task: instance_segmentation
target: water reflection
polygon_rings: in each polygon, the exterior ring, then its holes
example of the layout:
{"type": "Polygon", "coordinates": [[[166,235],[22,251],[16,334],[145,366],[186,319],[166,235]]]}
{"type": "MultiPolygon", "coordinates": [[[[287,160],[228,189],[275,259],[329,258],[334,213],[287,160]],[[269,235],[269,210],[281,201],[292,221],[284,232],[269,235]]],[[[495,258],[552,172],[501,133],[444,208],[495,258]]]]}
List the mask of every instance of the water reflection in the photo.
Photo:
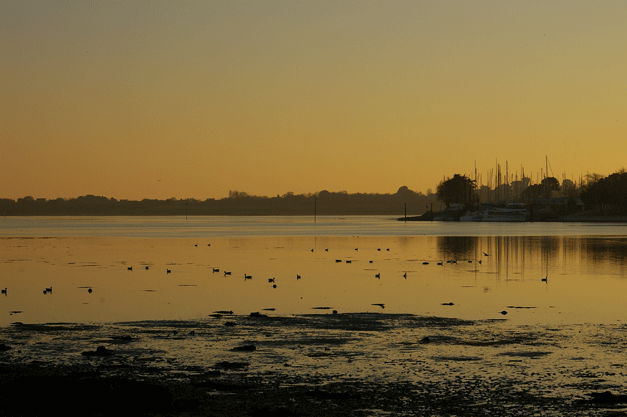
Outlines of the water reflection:
{"type": "Polygon", "coordinates": [[[85,238],[0,238],[0,288],[8,288],[8,294],[0,296],[0,326],[18,320],[26,322],[139,320],[205,317],[214,310],[232,310],[242,315],[272,307],[277,315],[311,313],[314,306],[329,306],[342,312],[378,312],[384,303],[386,312],[431,315],[469,319],[500,318],[500,312],[510,306],[531,306],[535,308],[508,314],[507,320],[523,322],[581,321],[612,322],[623,316],[627,286],[625,266],[626,237],[519,236],[440,237],[432,236],[368,236],[352,237],[330,236],[259,236],[191,239],[95,237],[85,238]],[[54,293],[43,297],[42,289],[54,287],[54,293]],[[245,274],[254,278],[244,280],[245,274]]]}
{"type": "Polygon", "coordinates": [[[623,238],[609,237],[538,236],[534,237],[522,236],[444,236],[436,238],[439,258],[447,260],[451,259],[467,262],[486,262],[492,265],[499,275],[507,276],[511,272],[524,273],[526,265],[543,265],[545,275],[552,270],[557,270],[569,265],[596,264],[609,264],[619,268],[617,272],[624,275],[625,259],[627,252],[627,240],[623,238]]]}

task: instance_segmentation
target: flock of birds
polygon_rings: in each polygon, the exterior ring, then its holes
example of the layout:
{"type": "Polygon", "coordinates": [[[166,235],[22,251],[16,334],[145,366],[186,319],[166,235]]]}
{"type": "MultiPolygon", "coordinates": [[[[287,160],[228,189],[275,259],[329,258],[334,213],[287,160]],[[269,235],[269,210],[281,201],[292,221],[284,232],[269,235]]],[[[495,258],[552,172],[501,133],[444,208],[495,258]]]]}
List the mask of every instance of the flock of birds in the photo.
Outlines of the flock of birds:
{"type": "MultiPolygon", "coordinates": [[[[218,267],[211,267],[211,273],[218,273],[222,272],[224,277],[232,276],[232,271],[222,270],[218,267]]],[[[444,266],[444,264],[457,264],[459,260],[453,259],[447,260],[435,261],[437,266],[444,266]]],[[[266,279],[273,289],[278,288],[276,277],[271,277],[266,279]]],[[[335,263],[343,263],[350,264],[354,261],[351,259],[335,259],[335,263]]],[[[48,295],[53,293],[53,288],[50,286],[43,289],[43,295],[48,295]]],[[[482,259],[467,259],[466,263],[473,263],[482,264],[482,259]]],[[[243,278],[245,281],[254,279],[251,274],[244,273],[243,278]]],[[[8,296],[8,288],[0,289],[0,295],[8,296]]],[[[372,306],[377,306],[383,309],[385,308],[385,303],[373,303],[372,306]]],[[[381,279],[381,273],[377,271],[374,275],[374,279],[381,279]]],[[[89,295],[93,293],[93,287],[80,287],[86,288],[89,295]]],[[[453,306],[455,303],[450,302],[446,303],[441,303],[441,305],[448,306],[453,306]]],[[[548,283],[548,275],[540,279],[543,282],[548,283]]],[[[401,275],[405,280],[408,277],[407,270],[401,275]]],[[[301,274],[295,274],[296,281],[302,279],[301,274]]],[[[165,271],[166,274],[170,274],[174,271],[168,268],[165,271]]],[[[127,271],[134,271],[133,266],[127,266],[127,271]]],[[[422,265],[429,265],[431,261],[422,261],[422,265]]],[[[316,309],[330,309],[330,307],[313,307],[316,309]]],[[[505,309],[499,313],[503,315],[509,314],[505,309]]],[[[149,270],[151,266],[145,265],[143,270],[149,270]]],[[[490,256],[490,253],[482,252],[483,256],[490,256]]],[[[315,252],[315,248],[311,248],[309,252],[315,252]]],[[[324,248],[324,252],[329,252],[329,248],[324,248]]],[[[377,248],[377,251],[383,251],[383,248],[377,248]]],[[[372,260],[368,260],[370,264],[375,262],[372,260]]],[[[333,314],[337,314],[337,310],[333,310],[333,314]]],[[[354,248],[354,251],[359,251],[359,248],[354,248]]],[[[386,248],[385,251],[390,251],[390,248],[386,248]]],[[[198,243],[193,245],[198,248],[198,243]]],[[[211,247],[211,244],[206,245],[211,247]]]]}

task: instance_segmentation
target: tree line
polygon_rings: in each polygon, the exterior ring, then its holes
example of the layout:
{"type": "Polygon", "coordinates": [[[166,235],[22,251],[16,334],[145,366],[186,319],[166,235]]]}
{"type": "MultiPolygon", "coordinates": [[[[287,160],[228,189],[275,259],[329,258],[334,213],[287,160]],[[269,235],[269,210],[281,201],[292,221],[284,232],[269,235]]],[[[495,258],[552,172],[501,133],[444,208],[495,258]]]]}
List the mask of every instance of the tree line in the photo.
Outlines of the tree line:
{"type": "Polygon", "coordinates": [[[363,193],[332,192],[325,190],[316,193],[306,194],[287,193],[273,197],[252,195],[238,191],[231,191],[228,197],[220,199],[181,199],[171,198],[163,200],[157,199],[128,200],[92,195],[86,195],[69,199],[59,198],[53,199],[35,198],[31,196],[15,199],[0,199],[0,215],[6,216],[19,215],[314,215],[357,215],[377,214],[403,215],[406,206],[408,213],[418,214],[425,211],[434,204],[440,206],[434,193],[425,194],[411,190],[403,185],[394,193],[383,194],[363,193]]]}

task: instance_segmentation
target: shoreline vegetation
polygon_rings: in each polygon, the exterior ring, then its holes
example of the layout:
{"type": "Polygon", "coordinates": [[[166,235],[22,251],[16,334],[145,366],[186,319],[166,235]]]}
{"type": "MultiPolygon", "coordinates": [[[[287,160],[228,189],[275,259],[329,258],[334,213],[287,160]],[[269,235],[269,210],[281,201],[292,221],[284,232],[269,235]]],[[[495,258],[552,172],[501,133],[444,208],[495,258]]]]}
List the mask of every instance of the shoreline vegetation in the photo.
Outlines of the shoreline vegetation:
{"type": "Polygon", "coordinates": [[[131,200],[110,198],[104,196],[88,195],[67,199],[62,198],[48,199],[29,196],[16,199],[0,199],[0,216],[107,216],[226,215],[289,215],[312,216],[335,215],[404,215],[397,220],[418,221],[554,221],[577,222],[627,222],[627,174],[623,169],[606,177],[596,174],[587,175],[585,181],[581,179],[578,184],[566,178],[561,181],[554,177],[545,177],[535,185],[528,177],[501,182],[501,176],[497,177],[496,185],[478,185],[477,180],[458,173],[438,184],[436,194],[429,189],[426,194],[402,186],[393,194],[332,192],[325,190],[316,193],[300,194],[288,193],[272,197],[251,195],[241,191],[230,191],[229,196],[221,199],[153,199],[131,200]],[[420,213],[409,217],[407,213],[420,213]]]}

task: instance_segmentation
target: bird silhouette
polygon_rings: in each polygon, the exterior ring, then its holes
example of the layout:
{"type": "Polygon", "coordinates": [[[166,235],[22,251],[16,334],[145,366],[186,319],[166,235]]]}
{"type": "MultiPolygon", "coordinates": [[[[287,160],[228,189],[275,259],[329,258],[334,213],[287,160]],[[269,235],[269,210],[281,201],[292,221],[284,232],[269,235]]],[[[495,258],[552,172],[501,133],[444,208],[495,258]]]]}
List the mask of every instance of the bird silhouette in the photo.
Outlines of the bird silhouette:
{"type": "Polygon", "coordinates": [[[385,304],[381,303],[374,303],[370,305],[375,306],[377,306],[382,308],[383,309],[385,308],[385,304]]]}
{"type": "Polygon", "coordinates": [[[406,279],[407,279],[407,272],[406,272],[403,274],[403,278],[406,279]]]}
{"type": "Polygon", "coordinates": [[[272,278],[268,278],[268,282],[270,283],[274,283],[275,282],[275,278],[274,277],[272,278]]]}
{"type": "Polygon", "coordinates": [[[345,261],[347,264],[352,263],[352,260],[347,260],[345,261]]]}
{"type": "Polygon", "coordinates": [[[8,291],[7,288],[5,288],[1,290],[0,289],[1,293],[1,294],[6,295],[8,295],[8,291]]]}
{"type": "Polygon", "coordinates": [[[380,273],[376,273],[375,276],[375,278],[380,279],[381,277],[380,273]]]}
{"type": "Polygon", "coordinates": [[[546,277],[542,278],[541,279],[542,282],[544,282],[548,283],[548,274],[546,277]]]}
{"type": "Polygon", "coordinates": [[[484,252],[482,252],[483,254],[483,256],[490,256],[488,253],[484,252]]]}
{"type": "Polygon", "coordinates": [[[300,274],[297,274],[296,277],[297,280],[300,280],[302,278],[300,274]]]}
{"type": "Polygon", "coordinates": [[[172,270],[168,269],[166,269],[166,274],[168,274],[172,273],[172,270]]]}
{"type": "Polygon", "coordinates": [[[218,268],[212,268],[212,273],[220,272],[220,269],[218,268]]]}
{"type": "Polygon", "coordinates": [[[90,294],[92,294],[93,291],[92,288],[88,288],[87,292],[90,294]]]}
{"type": "Polygon", "coordinates": [[[130,267],[127,267],[128,272],[129,271],[133,271],[133,267],[132,266],[128,266],[130,267]]]}
{"type": "Polygon", "coordinates": [[[244,274],[244,279],[247,280],[248,280],[252,279],[252,275],[250,275],[244,274]]]}
{"type": "Polygon", "coordinates": [[[149,266],[145,266],[145,270],[149,270],[149,266]]]}
{"type": "Polygon", "coordinates": [[[229,271],[224,271],[224,276],[230,276],[231,274],[231,272],[229,271]]]}

